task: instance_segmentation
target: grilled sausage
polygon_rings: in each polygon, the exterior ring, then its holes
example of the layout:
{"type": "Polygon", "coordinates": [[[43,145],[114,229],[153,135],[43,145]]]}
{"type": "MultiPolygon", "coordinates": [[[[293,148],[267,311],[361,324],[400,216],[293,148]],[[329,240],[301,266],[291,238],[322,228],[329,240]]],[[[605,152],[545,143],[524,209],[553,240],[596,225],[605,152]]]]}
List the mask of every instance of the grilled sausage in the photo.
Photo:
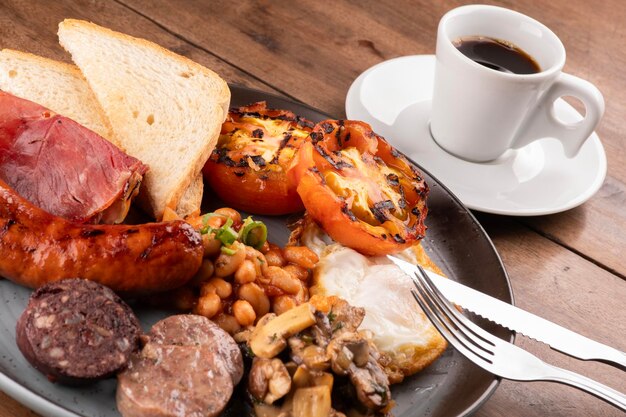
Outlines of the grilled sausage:
{"type": "Polygon", "coordinates": [[[117,292],[130,293],[142,293],[168,290],[183,285],[195,274],[201,265],[203,250],[201,235],[186,222],[177,221],[136,225],[87,225],[74,223],[52,215],[33,205],[20,196],[4,182],[0,180],[0,275],[17,283],[32,288],[37,288],[49,282],[78,277],[98,282],[117,292]]]}
{"type": "Polygon", "coordinates": [[[132,352],[136,350],[141,332],[140,325],[131,308],[109,289],[95,282],[79,279],[70,279],[48,284],[41,287],[31,295],[28,305],[18,321],[16,328],[17,345],[28,361],[37,369],[46,375],[50,381],[76,385],[108,377],[126,367],[132,352]]]}

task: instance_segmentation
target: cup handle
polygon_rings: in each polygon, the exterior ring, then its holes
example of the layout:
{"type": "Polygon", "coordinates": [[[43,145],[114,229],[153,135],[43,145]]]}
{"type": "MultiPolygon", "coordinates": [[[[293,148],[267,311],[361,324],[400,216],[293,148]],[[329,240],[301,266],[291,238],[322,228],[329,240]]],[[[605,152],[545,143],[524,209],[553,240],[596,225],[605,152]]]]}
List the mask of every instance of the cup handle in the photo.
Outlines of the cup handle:
{"type": "Polygon", "coordinates": [[[602,94],[594,85],[587,81],[562,72],[549,89],[543,94],[534,110],[522,125],[520,133],[514,141],[512,148],[520,148],[538,139],[546,137],[553,137],[561,141],[566,157],[574,158],[586,140],[590,136],[602,117],[605,106],[602,94]],[[573,123],[565,123],[559,120],[554,113],[554,101],[563,96],[572,96],[581,100],[585,107],[586,113],[584,119],[573,123]]]}

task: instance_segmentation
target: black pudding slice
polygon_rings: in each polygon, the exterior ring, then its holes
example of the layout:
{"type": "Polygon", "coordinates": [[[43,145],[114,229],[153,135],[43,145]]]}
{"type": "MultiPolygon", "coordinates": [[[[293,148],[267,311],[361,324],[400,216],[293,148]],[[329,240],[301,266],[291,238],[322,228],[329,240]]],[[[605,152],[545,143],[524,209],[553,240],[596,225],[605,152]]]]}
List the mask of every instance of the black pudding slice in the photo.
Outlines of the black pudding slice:
{"type": "Polygon", "coordinates": [[[28,361],[51,381],[74,385],[110,377],[127,366],[131,353],[137,348],[141,330],[138,320],[129,306],[110,289],[97,283],[81,279],[67,279],[42,286],[31,295],[28,305],[18,321],[16,329],[17,346],[28,361]]]}

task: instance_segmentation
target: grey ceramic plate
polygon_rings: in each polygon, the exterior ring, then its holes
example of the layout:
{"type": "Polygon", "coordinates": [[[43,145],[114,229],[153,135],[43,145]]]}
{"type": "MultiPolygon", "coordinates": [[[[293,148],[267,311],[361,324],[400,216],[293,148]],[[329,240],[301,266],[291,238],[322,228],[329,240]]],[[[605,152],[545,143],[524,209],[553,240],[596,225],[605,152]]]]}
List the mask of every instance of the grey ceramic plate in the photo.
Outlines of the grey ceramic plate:
{"type": "MultiPolygon", "coordinates": [[[[119,417],[115,403],[115,380],[104,381],[92,386],[73,388],[51,384],[25,361],[15,344],[15,323],[26,304],[31,291],[3,280],[0,285],[0,389],[43,416],[66,417],[119,417]]],[[[472,214],[436,179],[424,172],[427,181],[431,188],[429,199],[428,232],[424,245],[431,258],[453,279],[507,302],[512,302],[512,295],[507,275],[499,257],[487,235],[472,214]]],[[[464,416],[471,414],[492,394],[498,384],[498,379],[470,363],[453,349],[449,349],[432,366],[392,388],[393,397],[397,403],[393,413],[397,417],[441,417],[464,416]]],[[[232,106],[238,106],[265,99],[271,107],[288,109],[313,121],[324,119],[325,115],[309,107],[279,97],[237,86],[232,86],[232,106]]],[[[285,218],[261,218],[268,224],[270,237],[275,243],[284,244],[288,236],[285,218]]],[[[140,309],[137,313],[145,330],[169,312],[140,309]]],[[[512,340],[512,334],[486,321],[477,321],[487,329],[502,338],[512,340]]],[[[232,409],[227,415],[241,415],[241,411],[232,409]]]]}

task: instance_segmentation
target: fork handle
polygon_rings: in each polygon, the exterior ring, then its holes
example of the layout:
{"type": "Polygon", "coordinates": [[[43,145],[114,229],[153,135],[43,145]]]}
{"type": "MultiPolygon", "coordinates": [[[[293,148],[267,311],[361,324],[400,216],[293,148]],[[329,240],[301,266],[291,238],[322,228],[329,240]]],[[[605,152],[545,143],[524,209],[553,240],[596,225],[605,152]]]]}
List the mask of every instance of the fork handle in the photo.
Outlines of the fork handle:
{"type": "Polygon", "coordinates": [[[598,398],[626,412],[626,395],[596,381],[571,371],[559,368],[549,365],[550,368],[554,374],[545,376],[546,380],[564,384],[574,387],[593,395],[598,398]]]}

